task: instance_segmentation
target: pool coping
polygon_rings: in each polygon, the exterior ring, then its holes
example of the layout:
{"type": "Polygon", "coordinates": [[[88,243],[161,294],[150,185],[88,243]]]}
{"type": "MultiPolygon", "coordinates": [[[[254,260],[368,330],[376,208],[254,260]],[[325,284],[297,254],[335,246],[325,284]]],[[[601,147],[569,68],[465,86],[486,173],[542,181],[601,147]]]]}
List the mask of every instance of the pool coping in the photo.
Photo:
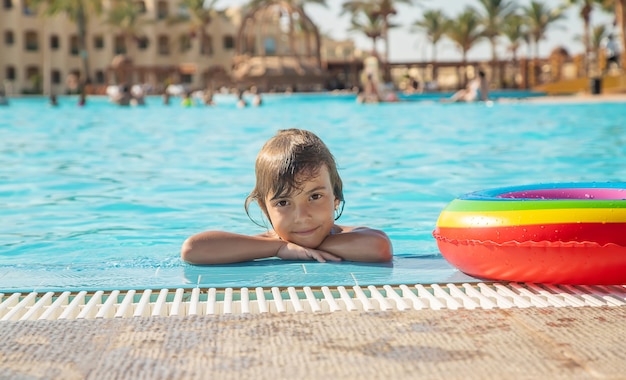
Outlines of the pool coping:
{"type": "Polygon", "coordinates": [[[369,378],[432,379],[548,378],[563,379],[621,378],[626,371],[626,354],[624,350],[626,307],[569,307],[530,308],[460,309],[385,311],[326,312],[310,313],[303,312],[230,314],[163,317],[19,321],[0,321],[0,372],[11,378],[79,379],[129,378],[171,379],[242,378],[268,379],[297,378],[314,379],[328,377],[335,379],[369,378]]]}

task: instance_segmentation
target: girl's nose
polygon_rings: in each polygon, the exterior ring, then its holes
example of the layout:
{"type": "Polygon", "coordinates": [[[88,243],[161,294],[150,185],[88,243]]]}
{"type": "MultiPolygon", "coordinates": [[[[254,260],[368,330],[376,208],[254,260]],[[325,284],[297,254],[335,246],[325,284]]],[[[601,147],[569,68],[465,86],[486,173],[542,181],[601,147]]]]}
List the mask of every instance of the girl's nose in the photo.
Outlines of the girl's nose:
{"type": "Polygon", "coordinates": [[[305,204],[300,204],[296,206],[295,212],[295,216],[296,220],[301,220],[310,217],[310,208],[308,204],[304,203],[305,204]]]}

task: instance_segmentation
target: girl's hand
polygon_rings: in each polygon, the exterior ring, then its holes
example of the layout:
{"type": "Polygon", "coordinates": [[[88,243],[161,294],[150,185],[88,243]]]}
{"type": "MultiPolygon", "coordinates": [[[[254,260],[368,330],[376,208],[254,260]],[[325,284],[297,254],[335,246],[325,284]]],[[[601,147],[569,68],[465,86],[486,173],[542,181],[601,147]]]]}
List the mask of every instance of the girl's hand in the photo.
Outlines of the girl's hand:
{"type": "Polygon", "coordinates": [[[339,257],[330,253],[320,250],[310,248],[306,248],[292,243],[286,243],[278,250],[276,256],[284,260],[315,260],[319,262],[334,261],[340,261],[343,260],[339,257]]]}

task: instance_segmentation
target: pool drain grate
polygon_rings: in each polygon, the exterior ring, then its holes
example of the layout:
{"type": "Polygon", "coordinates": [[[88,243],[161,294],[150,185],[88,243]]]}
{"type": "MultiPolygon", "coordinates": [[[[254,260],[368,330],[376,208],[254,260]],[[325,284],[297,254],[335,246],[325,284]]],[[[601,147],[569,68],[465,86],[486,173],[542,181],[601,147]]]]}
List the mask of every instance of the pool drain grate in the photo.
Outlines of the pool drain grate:
{"type": "Polygon", "coordinates": [[[483,309],[506,308],[593,307],[626,306],[626,286],[582,286],[517,283],[464,283],[462,284],[400,285],[337,287],[303,287],[239,289],[227,288],[209,288],[145,290],[129,290],[29,293],[0,293],[0,320],[48,320],[144,317],[263,313],[313,313],[367,311],[394,311],[432,309],[483,309]]]}

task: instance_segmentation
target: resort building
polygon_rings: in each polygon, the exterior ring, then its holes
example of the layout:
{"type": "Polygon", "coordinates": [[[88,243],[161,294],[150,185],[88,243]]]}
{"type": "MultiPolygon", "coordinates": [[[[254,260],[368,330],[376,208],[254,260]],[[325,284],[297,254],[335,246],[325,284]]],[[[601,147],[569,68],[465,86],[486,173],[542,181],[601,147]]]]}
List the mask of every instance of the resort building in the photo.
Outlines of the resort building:
{"type": "Polygon", "coordinates": [[[0,11],[0,82],[8,94],[51,93],[60,94],[76,90],[79,83],[86,82],[90,93],[103,93],[109,84],[145,84],[152,92],[161,92],[169,83],[182,84],[191,88],[216,88],[227,86],[261,85],[267,90],[278,85],[282,87],[304,86],[303,89],[318,89],[337,79],[328,80],[327,69],[333,70],[345,84],[354,85],[357,69],[362,66],[360,54],[351,41],[337,42],[320,38],[317,28],[300,9],[294,10],[275,5],[247,14],[240,6],[204,13],[205,22],[192,10],[181,6],[179,0],[139,0],[129,3],[112,0],[102,0],[101,12],[87,8],[85,47],[81,49],[78,24],[63,13],[50,16],[45,15],[45,6],[34,8],[28,0],[1,0],[0,11]],[[328,43],[329,49],[322,48],[322,42],[328,43]]]}
{"type": "Polygon", "coordinates": [[[68,87],[67,78],[87,70],[89,82],[95,92],[109,84],[124,82],[148,84],[156,90],[165,85],[174,82],[200,87],[207,85],[210,77],[229,70],[235,49],[234,42],[241,10],[234,8],[222,13],[217,12],[205,29],[207,33],[200,33],[188,10],[179,6],[178,1],[164,0],[135,1],[137,18],[121,27],[113,24],[112,12],[117,3],[113,0],[102,0],[102,13],[98,15],[92,12],[87,14],[85,50],[80,50],[77,24],[62,13],[50,17],[43,15],[43,9],[29,8],[27,0],[2,0],[0,15],[3,37],[0,46],[0,78],[8,92],[13,94],[43,92],[64,93],[68,87]],[[88,66],[84,68],[82,56],[88,57],[88,66]]]}

